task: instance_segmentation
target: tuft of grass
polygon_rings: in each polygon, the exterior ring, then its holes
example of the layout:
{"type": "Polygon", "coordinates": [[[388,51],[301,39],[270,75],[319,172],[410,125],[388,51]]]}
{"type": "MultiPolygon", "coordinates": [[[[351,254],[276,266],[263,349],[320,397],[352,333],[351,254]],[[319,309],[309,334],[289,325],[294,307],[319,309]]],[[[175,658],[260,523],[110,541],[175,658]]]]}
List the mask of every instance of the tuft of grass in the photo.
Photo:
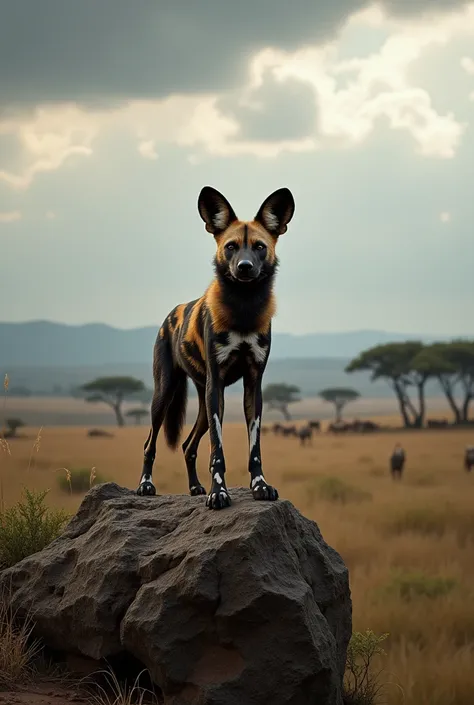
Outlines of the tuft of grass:
{"type": "Polygon", "coordinates": [[[455,579],[448,577],[428,575],[421,571],[413,571],[409,572],[401,571],[397,571],[393,573],[390,583],[385,587],[385,592],[396,596],[407,602],[417,598],[425,598],[434,599],[448,595],[458,584],[455,579]]]}
{"type": "Polygon", "coordinates": [[[441,508],[427,507],[412,507],[403,510],[388,518],[385,525],[388,533],[397,534],[402,534],[408,532],[418,533],[422,535],[430,535],[438,537],[443,536],[446,530],[446,518],[445,514],[441,508]]]}
{"type": "Polygon", "coordinates": [[[3,593],[0,597],[0,689],[11,689],[30,680],[34,673],[33,663],[41,648],[39,641],[31,639],[33,624],[30,618],[17,623],[16,616],[8,605],[8,601],[3,593]]]}
{"type": "Polygon", "coordinates": [[[383,686],[380,681],[381,670],[375,670],[374,659],[379,656],[387,656],[380,644],[386,640],[389,634],[385,633],[378,636],[370,629],[364,633],[355,631],[352,635],[348,646],[344,682],[344,705],[376,705],[381,690],[383,686]]]}
{"type": "Polygon", "coordinates": [[[460,544],[464,544],[466,541],[474,539],[474,513],[470,511],[463,511],[451,504],[447,503],[445,505],[435,506],[413,507],[399,509],[391,515],[382,518],[381,525],[385,533],[389,535],[401,535],[407,533],[412,533],[440,538],[450,531],[456,535],[460,544]]]}
{"type": "Polygon", "coordinates": [[[386,476],[388,476],[388,472],[386,471],[382,468],[378,466],[374,466],[369,469],[368,473],[371,477],[375,477],[380,478],[386,476]]]}
{"type": "Polygon", "coordinates": [[[282,474],[282,478],[284,482],[304,482],[310,480],[314,478],[315,474],[312,470],[298,469],[293,470],[285,470],[282,474]]]}
{"type": "Polygon", "coordinates": [[[77,493],[86,493],[96,482],[101,483],[105,481],[101,476],[97,474],[95,466],[91,469],[85,468],[74,469],[70,470],[66,468],[59,468],[66,474],[58,476],[58,484],[61,490],[70,494],[77,493]]]}
{"type": "Polygon", "coordinates": [[[14,507],[0,510],[0,565],[2,569],[12,566],[24,558],[43,549],[61,534],[65,524],[69,519],[69,515],[62,510],[49,509],[45,504],[45,500],[48,490],[37,492],[24,488],[23,497],[14,507]]]}
{"type": "Polygon", "coordinates": [[[336,477],[326,477],[321,480],[319,484],[318,491],[320,498],[332,502],[345,504],[351,502],[360,502],[370,500],[372,497],[371,493],[351,485],[336,477]]]}
{"type": "Polygon", "coordinates": [[[409,480],[409,484],[419,487],[432,487],[437,485],[438,483],[435,477],[432,473],[426,473],[421,475],[415,476],[409,480]]]}
{"type": "Polygon", "coordinates": [[[131,688],[127,683],[121,684],[113,670],[110,667],[106,670],[97,672],[97,675],[104,673],[107,687],[97,686],[99,693],[91,693],[92,702],[96,705],[145,705],[145,703],[152,705],[158,705],[158,700],[152,692],[140,686],[139,683],[140,676],[147,670],[145,669],[139,673],[131,688]]]}
{"type": "Polygon", "coordinates": [[[32,464],[34,467],[36,456],[40,452],[42,437],[42,433],[43,427],[41,427],[38,432],[37,436],[33,444],[30,454],[27,471],[30,471],[32,464]]]}

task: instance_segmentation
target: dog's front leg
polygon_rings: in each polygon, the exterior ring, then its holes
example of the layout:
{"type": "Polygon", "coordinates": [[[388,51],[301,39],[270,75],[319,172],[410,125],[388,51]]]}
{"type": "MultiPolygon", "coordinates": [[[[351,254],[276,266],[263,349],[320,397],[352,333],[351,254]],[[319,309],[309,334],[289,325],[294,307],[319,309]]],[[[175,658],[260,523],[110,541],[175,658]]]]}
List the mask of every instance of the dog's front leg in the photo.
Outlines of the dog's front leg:
{"type": "Polygon", "coordinates": [[[207,499],[206,506],[211,509],[219,509],[231,505],[231,500],[225,482],[225,462],[222,437],[222,425],[224,410],[224,389],[215,355],[215,347],[211,344],[208,354],[206,390],[206,407],[209,425],[211,451],[210,460],[211,489],[207,499]]]}
{"type": "Polygon", "coordinates": [[[260,443],[263,401],[261,384],[262,380],[263,370],[252,366],[247,371],[244,377],[244,408],[249,440],[249,462],[250,484],[253,496],[257,500],[273,501],[278,499],[278,491],[267,483],[263,474],[260,443]]]}

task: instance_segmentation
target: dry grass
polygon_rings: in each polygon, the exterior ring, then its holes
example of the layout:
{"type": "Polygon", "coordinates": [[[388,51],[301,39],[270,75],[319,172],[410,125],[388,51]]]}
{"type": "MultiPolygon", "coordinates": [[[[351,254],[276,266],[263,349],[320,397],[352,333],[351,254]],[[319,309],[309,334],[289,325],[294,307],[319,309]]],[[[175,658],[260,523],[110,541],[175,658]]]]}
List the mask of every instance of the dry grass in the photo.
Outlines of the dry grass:
{"type": "MultiPolygon", "coordinates": [[[[473,440],[473,430],[406,432],[335,438],[325,434],[314,437],[312,446],[301,447],[296,439],[285,439],[267,435],[262,438],[264,468],[268,480],[277,486],[282,498],[289,499],[307,516],[317,521],[326,540],[340,552],[350,569],[354,614],[354,630],[372,629],[376,634],[391,633],[384,645],[387,655],[383,660],[388,679],[403,687],[386,688],[385,701],[391,705],[472,705],[474,696],[474,474],[465,473],[462,463],[464,447],[473,440]],[[407,452],[406,470],[402,482],[394,484],[388,473],[388,458],[396,440],[402,442],[407,452]],[[337,478],[336,487],[350,488],[350,501],[333,501],[319,491],[326,478],[337,478]],[[354,494],[369,501],[354,501],[354,494]]],[[[95,468],[96,473],[133,489],[138,484],[147,427],[114,428],[115,439],[88,439],[84,427],[44,428],[41,434],[41,450],[27,472],[31,448],[37,429],[26,429],[30,438],[11,441],[11,456],[0,450],[0,477],[7,506],[20,498],[23,483],[34,489],[50,489],[49,504],[71,511],[77,508],[82,496],[63,492],[58,488],[55,473],[59,468],[95,468]]],[[[248,485],[246,432],[243,424],[224,423],[224,441],[230,486],[248,485]]],[[[155,477],[158,493],[186,493],[188,488],[182,452],[171,453],[159,438],[155,477]]],[[[208,441],[203,440],[198,461],[201,480],[208,485],[208,441]]]]}
{"type": "Polygon", "coordinates": [[[94,676],[101,675],[105,676],[105,687],[96,685],[90,695],[91,699],[91,705],[146,705],[158,705],[158,701],[152,692],[140,686],[139,681],[140,677],[144,671],[139,674],[132,686],[120,682],[113,670],[110,668],[106,670],[97,672],[94,676]]]}
{"type": "Polygon", "coordinates": [[[32,665],[40,650],[40,644],[36,641],[32,641],[31,636],[33,625],[28,619],[18,626],[16,622],[14,613],[7,607],[8,601],[3,599],[3,594],[0,598],[0,689],[10,689],[28,682],[31,678],[34,672],[32,665]]]}

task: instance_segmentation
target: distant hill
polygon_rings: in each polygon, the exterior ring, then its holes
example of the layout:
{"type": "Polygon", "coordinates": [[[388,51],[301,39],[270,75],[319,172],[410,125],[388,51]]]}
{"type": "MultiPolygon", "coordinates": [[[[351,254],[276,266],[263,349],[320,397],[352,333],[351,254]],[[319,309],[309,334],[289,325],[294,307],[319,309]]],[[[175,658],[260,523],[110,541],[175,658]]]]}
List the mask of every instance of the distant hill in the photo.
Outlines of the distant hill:
{"type": "MultiPolygon", "coordinates": [[[[35,395],[68,396],[72,389],[98,376],[119,375],[131,375],[143,380],[148,387],[152,387],[152,352],[157,329],[153,327],[123,330],[100,324],[72,326],[41,321],[15,324],[0,323],[0,375],[9,374],[13,396],[23,388],[35,395]]],[[[265,374],[264,383],[283,382],[297,384],[305,397],[313,396],[326,386],[350,386],[356,388],[364,397],[387,398],[394,396],[390,388],[383,380],[372,383],[367,372],[349,375],[344,372],[347,361],[365,348],[387,341],[412,339],[417,337],[381,331],[356,331],[343,333],[321,333],[305,335],[274,334],[271,357],[265,374]]],[[[427,387],[427,396],[441,396],[436,382],[430,381],[427,387]]],[[[233,392],[242,389],[240,382],[228,391],[233,392]]],[[[432,339],[428,336],[418,336],[427,342],[432,339]]],[[[194,396],[194,388],[191,384],[190,395],[194,396]]]]}
{"type": "MultiPolygon", "coordinates": [[[[80,326],[73,326],[45,321],[34,321],[23,323],[0,323],[0,369],[22,366],[34,367],[79,366],[92,366],[127,363],[151,365],[153,346],[159,326],[124,330],[101,324],[88,324],[80,326]]],[[[384,331],[363,330],[337,333],[315,333],[303,335],[295,335],[275,332],[272,343],[271,360],[290,358],[296,359],[321,358],[342,358],[346,360],[356,355],[362,350],[377,344],[392,341],[419,339],[429,343],[434,337],[422,334],[418,336],[384,331]]],[[[447,339],[447,336],[436,336],[437,340],[447,339]]]]}
{"type": "MultiPolygon", "coordinates": [[[[387,383],[382,380],[371,382],[369,373],[363,372],[348,375],[344,370],[349,358],[287,358],[285,359],[270,359],[264,377],[264,385],[274,382],[284,382],[298,385],[304,397],[316,396],[322,388],[332,386],[350,386],[358,390],[363,397],[383,399],[393,398],[393,392],[387,383]]],[[[115,363],[99,365],[57,366],[10,366],[0,365],[0,374],[8,373],[10,380],[11,390],[15,396],[15,390],[22,387],[28,389],[33,396],[68,396],[71,390],[99,376],[131,375],[144,381],[147,387],[152,388],[153,384],[151,363],[115,363]]],[[[429,381],[426,389],[428,397],[440,397],[441,393],[438,384],[434,381],[429,381]]],[[[230,393],[241,393],[242,385],[241,381],[229,388],[230,393]]],[[[195,395],[194,385],[190,385],[189,392],[191,397],[195,395]]]]}

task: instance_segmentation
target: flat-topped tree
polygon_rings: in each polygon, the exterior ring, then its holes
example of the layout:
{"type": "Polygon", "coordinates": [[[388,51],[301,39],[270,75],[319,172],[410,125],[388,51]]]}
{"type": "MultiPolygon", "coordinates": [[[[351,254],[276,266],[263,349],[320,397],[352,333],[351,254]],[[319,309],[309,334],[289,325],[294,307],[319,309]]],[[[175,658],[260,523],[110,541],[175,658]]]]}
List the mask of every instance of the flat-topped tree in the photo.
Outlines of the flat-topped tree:
{"type": "Polygon", "coordinates": [[[433,371],[421,356],[424,347],[423,343],[416,341],[406,341],[379,345],[364,351],[347,365],[346,372],[371,371],[371,380],[384,379],[389,383],[396,395],[404,422],[406,427],[422,427],[424,423],[425,409],[425,386],[428,379],[434,376],[433,371]],[[409,396],[409,387],[416,387],[417,402],[414,402],[409,396]]]}
{"type": "Polygon", "coordinates": [[[459,406],[459,420],[464,423],[469,421],[469,411],[471,402],[474,398],[474,341],[470,340],[454,339],[444,347],[442,355],[444,361],[450,365],[451,369],[455,369],[455,374],[451,379],[461,392],[461,400],[459,406]]]}
{"type": "Polygon", "coordinates": [[[265,387],[262,394],[263,402],[266,403],[269,410],[274,409],[280,411],[286,420],[290,420],[291,416],[288,410],[289,404],[294,403],[300,400],[299,395],[301,390],[295,385],[290,385],[283,383],[273,383],[275,384],[270,384],[265,387]]]}
{"type": "Polygon", "coordinates": [[[140,392],[130,395],[129,398],[130,401],[135,401],[144,405],[150,405],[153,398],[153,389],[147,388],[149,387],[144,387],[140,392]]]}
{"type": "Polygon", "coordinates": [[[137,407],[130,410],[125,415],[134,419],[136,425],[141,425],[142,419],[150,415],[150,409],[137,407]]]}
{"type": "Polygon", "coordinates": [[[438,342],[425,346],[416,356],[413,362],[413,366],[419,371],[424,371],[432,377],[437,379],[453,412],[455,423],[461,423],[462,412],[456,400],[456,388],[459,381],[458,370],[454,362],[452,353],[454,352],[453,344],[449,342],[438,342]]]}
{"type": "Polygon", "coordinates": [[[98,378],[82,386],[80,389],[87,394],[86,401],[93,403],[101,402],[109,405],[114,411],[118,426],[124,426],[125,423],[122,411],[122,405],[124,400],[146,390],[142,381],[132,377],[122,376],[115,377],[104,377],[98,378]]]}
{"type": "Polygon", "coordinates": [[[342,410],[348,403],[356,400],[361,395],[358,391],[351,388],[340,387],[338,388],[334,387],[325,389],[319,392],[319,396],[325,401],[334,404],[335,408],[336,418],[335,417],[336,422],[340,422],[342,419],[342,410]]]}
{"type": "Polygon", "coordinates": [[[8,429],[7,433],[9,438],[15,437],[18,429],[24,427],[25,423],[21,419],[17,418],[9,418],[4,421],[8,429]]]}

